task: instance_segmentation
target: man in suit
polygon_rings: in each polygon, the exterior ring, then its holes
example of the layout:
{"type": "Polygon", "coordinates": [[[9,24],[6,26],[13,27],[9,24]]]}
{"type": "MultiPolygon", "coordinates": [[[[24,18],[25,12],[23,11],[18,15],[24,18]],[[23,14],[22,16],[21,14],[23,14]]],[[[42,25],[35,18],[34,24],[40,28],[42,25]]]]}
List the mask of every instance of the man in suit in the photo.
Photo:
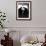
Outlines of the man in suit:
{"type": "Polygon", "coordinates": [[[28,14],[29,16],[29,12],[28,8],[24,7],[20,7],[18,10],[19,19],[20,18],[28,18],[29,17],[28,14]]]}

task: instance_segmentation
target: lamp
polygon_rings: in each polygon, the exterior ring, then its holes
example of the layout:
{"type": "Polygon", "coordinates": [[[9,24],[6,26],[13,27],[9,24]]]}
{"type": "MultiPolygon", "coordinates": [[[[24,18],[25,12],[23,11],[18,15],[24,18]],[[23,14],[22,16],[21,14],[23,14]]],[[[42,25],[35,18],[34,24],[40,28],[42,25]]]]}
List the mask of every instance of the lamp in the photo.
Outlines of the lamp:
{"type": "Polygon", "coordinates": [[[5,31],[7,34],[8,37],[9,35],[9,29],[5,29],[5,31]]]}

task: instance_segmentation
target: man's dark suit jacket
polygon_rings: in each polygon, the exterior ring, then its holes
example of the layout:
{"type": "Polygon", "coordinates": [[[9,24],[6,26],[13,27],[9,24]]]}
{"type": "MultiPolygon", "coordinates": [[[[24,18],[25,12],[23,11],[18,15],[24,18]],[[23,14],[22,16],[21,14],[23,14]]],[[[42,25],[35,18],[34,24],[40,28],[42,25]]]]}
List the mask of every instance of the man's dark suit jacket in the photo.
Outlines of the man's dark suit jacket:
{"type": "Polygon", "coordinates": [[[23,7],[24,9],[23,11],[22,7],[18,9],[18,12],[19,18],[28,18],[29,16],[28,17],[29,13],[29,10],[27,8],[23,7]]]}

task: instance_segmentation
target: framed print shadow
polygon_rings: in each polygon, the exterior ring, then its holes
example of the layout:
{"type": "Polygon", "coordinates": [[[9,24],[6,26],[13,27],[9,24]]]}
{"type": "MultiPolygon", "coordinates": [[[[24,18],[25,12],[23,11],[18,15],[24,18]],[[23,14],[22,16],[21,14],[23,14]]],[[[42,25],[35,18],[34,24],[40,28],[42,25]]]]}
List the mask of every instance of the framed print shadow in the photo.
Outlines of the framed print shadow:
{"type": "Polygon", "coordinates": [[[16,20],[31,20],[32,18],[32,4],[31,6],[32,2],[30,1],[16,1],[16,20]]]}

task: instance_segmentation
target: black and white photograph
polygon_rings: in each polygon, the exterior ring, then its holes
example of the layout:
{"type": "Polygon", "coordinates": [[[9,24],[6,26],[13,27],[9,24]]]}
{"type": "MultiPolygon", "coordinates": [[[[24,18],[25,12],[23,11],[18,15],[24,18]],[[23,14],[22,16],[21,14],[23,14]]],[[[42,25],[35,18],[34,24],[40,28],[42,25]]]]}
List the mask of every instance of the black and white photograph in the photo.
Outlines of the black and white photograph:
{"type": "Polygon", "coordinates": [[[31,1],[16,1],[16,19],[19,20],[30,20],[31,18],[31,1]]]}

